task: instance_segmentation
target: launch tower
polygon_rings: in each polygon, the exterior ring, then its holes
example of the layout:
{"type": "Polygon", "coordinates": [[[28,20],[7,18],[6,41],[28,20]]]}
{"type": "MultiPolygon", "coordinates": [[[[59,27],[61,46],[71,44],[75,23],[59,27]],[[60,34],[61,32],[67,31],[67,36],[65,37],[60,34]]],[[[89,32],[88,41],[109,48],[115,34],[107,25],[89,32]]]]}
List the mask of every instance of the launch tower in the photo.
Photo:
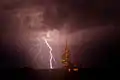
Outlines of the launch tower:
{"type": "Polygon", "coordinates": [[[72,64],[71,60],[70,56],[71,57],[70,51],[68,47],[67,40],[66,41],[65,51],[64,54],[62,56],[62,62],[64,66],[62,67],[68,70],[70,73],[71,70],[76,71],[78,71],[78,68],[72,64]]]}

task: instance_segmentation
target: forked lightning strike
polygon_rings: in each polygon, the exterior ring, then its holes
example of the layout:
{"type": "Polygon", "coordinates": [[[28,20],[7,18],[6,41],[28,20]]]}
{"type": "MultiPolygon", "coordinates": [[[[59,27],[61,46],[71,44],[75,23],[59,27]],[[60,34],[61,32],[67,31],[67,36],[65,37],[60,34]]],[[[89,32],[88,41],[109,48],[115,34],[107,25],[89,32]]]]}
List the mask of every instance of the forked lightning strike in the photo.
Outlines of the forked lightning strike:
{"type": "MultiPolygon", "coordinates": [[[[52,60],[56,61],[55,60],[55,58],[53,56],[52,52],[52,48],[49,44],[46,38],[45,37],[43,38],[46,44],[50,50],[49,52],[50,54],[50,61],[49,59],[50,63],[50,69],[53,69],[53,65],[52,60]]],[[[47,34],[47,37],[49,37],[49,34],[47,34]]]]}

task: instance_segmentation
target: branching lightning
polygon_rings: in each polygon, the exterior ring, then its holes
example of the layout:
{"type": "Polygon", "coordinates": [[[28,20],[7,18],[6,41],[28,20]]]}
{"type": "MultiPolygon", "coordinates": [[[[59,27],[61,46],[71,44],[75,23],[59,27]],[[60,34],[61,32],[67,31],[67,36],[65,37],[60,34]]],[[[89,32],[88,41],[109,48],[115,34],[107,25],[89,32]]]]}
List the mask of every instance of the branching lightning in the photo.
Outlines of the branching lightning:
{"type": "MultiPolygon", "coordinates": [[[[38,48],[39,46],[39,51],[35,56],[33,60],[34,63],[35,61],[38,57],[40,54],[42,49],[41,44],[40,45],[36,45],[38,48]]],[[[39,41],[38,37],[37,40],[39,41]]]]}
{"type": "MultiPolygon", "coordinates": [[[[49,59],[50,64],[49,62],[50,66],[50,69],[53,69],[53,61],[52,63],[53,59],[55,63],[55,59],[52,53],[52,48],[49,44],[47,39],[44,37],[43,39],[50,50],[49,52],[50,56],[50,61],[49,59]]],[[[49,37],[49,33],[48,32],[47,37],[49,37]]]]}

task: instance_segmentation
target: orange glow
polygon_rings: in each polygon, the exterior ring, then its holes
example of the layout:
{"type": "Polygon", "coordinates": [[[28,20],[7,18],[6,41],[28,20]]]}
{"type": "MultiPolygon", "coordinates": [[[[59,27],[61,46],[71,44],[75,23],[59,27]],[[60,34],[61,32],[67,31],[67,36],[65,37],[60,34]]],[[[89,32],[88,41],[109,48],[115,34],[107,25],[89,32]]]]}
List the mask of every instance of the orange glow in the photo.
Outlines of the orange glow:
{"type": "Polygon", "coordinates": [[[73,71],[78,71],[78,68],[73,68],[73,71]]]}

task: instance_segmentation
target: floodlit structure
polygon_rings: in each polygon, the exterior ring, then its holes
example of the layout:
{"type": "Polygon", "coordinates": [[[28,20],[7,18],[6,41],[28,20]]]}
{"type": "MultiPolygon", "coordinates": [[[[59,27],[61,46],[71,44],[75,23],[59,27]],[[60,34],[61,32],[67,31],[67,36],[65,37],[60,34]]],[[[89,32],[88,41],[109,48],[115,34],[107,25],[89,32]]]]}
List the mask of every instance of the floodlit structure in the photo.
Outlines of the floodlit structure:
{"type": "Polygon", "coordinates": [[[64,66],[62,67],[68,70],[69,72],[72,71],[78,71],[78,69],[75,64],[74,66],[72,62],[71,63],[70,55],[71,57],[70,51],[68,47],[67,40],[66,41],[66,45],[64,54],[62,56],[62,62],[64,66]]]}

